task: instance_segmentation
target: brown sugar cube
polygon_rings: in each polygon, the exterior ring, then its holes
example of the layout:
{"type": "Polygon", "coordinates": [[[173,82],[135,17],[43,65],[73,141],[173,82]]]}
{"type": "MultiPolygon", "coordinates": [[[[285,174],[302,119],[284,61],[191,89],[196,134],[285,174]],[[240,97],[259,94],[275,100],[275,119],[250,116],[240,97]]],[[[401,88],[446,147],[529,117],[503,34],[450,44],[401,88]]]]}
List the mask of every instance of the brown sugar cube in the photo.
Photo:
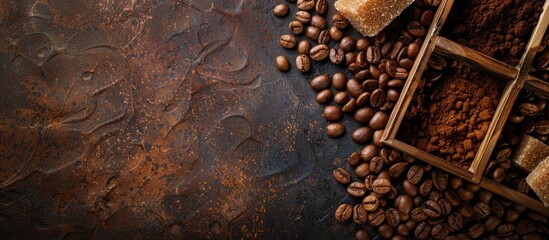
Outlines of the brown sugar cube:
{"type": "Polygon", "coordinates": [[[413,0],[337,0],[334,5],[341,15],[343,15],[353,26],[357,30],[363,35],[373,37],[391,23],[396,17],[400,15],[402,11],[415,1],[413,0]]]}
{"type": "Polygon", "coordinates": [[[547,157],[539,163],[527,177],[526,180],[528,184],[536,194],[542,201],[544,203],[545,207],[549,207],[549,184],[547,184],[549,180],[549,157],[547,157]]]}
{"type": "Polygon", "coordinates": [[[514,164],[518,167],[526,171],[531,172],[538,164],[540,162],[548,156],[549,156],[549,145],[547,145],[535,138],[527,135],[524,135],[521,142],[512,159],[511,159],[514,164]]]}

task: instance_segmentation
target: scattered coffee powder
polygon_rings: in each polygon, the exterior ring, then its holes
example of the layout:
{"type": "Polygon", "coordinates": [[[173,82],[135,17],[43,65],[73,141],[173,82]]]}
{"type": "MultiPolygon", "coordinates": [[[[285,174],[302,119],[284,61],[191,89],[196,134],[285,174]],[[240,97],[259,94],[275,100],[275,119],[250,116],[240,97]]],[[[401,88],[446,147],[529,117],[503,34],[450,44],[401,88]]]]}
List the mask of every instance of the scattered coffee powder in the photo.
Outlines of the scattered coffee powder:
{"type": "Polygon", "coordinates": [[[537,0],[461,0],[455,2],[446,25],[443,29],[443,34],[453,40],[506,63],[514,66],[518,63],[533,30],[542,11],[543,1],[537,0]]]}

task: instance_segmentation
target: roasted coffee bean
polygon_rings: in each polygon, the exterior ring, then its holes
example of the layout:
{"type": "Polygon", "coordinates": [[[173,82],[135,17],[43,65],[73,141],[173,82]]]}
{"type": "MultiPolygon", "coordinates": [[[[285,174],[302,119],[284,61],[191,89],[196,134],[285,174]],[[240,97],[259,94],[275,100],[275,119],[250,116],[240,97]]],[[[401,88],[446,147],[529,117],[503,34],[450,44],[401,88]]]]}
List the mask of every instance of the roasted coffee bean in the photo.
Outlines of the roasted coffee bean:
{"type": "Polygon", "coordinates": [[[364,51],[360,51],[356,56],[356,62],[355,62],[360,68],[365,69],[369,67],[369,65],[366,59],[366,52],[364,51]]]}
{"type": "Polygon", "coordinates": [[[353,52],[349,52],[345,53],[345,66],[349,66],[354,63],[358,69],[357,71],[361,69],[357,67],[359,67],[356,63],[356,54],[353,52]]]}
{"type": "Polygon", "coordinates": [[[408,58],[414,59],[418,54],[420,50],[420,45],[416,43],[411,43],[407,48],[407,54],[406,54],[408,58]]]}
{"type": "Polygon", "coordinates": [[[347,83],[347,79],[344,73],[342,72],[336,72],[332,77],[332,86],[336,89],[341,91],[346,89],[345,88],[347,83]]]}
{"type": "Polygon", "coordinates": [[[373,211],[368,214],[368,220],[371,226],[380,226],[385,220],[385,213],[383,209],[379,208],[377,210],[373,211]]]}
{"type": "Polygon", "coordinates": [[[509,222],[514,222],[519,219],[520,215],[520,214],[517,210],[513,209],[508,209],[505,213],[505,220],[509,222]]]}
{"type": "Polygon", "coordinates": [[[366,51],[369,46],[371,46],[371,44],[369,40],[365,38],[361,37],[363,38],[359,38],[356,43],[356,49],[359,51],[366,51]]]}
{"type": "Polygon", "coordinates": [[[292,33],[297,35],[302,33],[304,28],[303,24],[301,22],[297,21],[293,21],[289,23],[288,27],[289,29],[292,33]]]}
{"type": "Polygon", "coordinates": [[[379,205],[379,200],[376,196],[370,195],[368,195],[363,199],[362,204],[364,207],[368,212],[372,212],[378,209],[379,205]]]}
{"type": "Polygon", "coordinates": [[[348,27],[349,25],[349,23],[341,14],[337,13],[332,17],[332,24],[339,29],[344,29],[348,27]]]}
{"type": "Polygon", "coordinates": [[[348,65],[348,69],[352,74],[356,74],[360,71],[363,70],[359,65],[354,62],[348,65]]]}
{"type": "MultiPolygon", "coordinates": [[[[382,224],[384,225],[379,226],[377,230],[379,234],[382,239],[393,239],[390,237],[393,237],[394,231],[393,227],[392,227],[387,224],[382,224]]],[[[396,235],[395,237],[397,237],[396,235]]]]}
{"type": "Polygon", "coordinates": [[[531,103],[525,102],[527,103],[523,103],[519,106],[520,112],[527,116],[532,116],[536,115],[539,111],[539,110],[538,106],[532,103],[531,103]]]}
{"type": "Polygon", "coordinates": [[[427,200],[422,206],[424,212],[428,217],[435,218],[439,217],[442,213],[442,211],[440,205],[436,202],[431,200],[427,200]]]}
{"type": "Polygon", "coordinates": [[[323,31],[322,30],[314,26],[308,26],[306,29],[306,33],[305,33],[307,38],[313,41],[317,41],[321,31],[323,31]]]}
{"type": "Polygon", "coordinates": [[[409,181],[413,184],[418,184],[421,179],[423,175],[423,168],[417,165],[414,165],[413,167],[412,165],[408,171],[407,176],[408,181],[409,181]]]}
{"type": "Polygon", "coordinates": [[[352,140],[357,143],[361,144],[369,142],[372,138],[373,134],[373,131],[368,127],[362,127],[360,128],[359,128],[352,133],[352,140]]]}
{"type": "Polygon", "coordinates": [[[373,79],[367,79],[369,80],[365,80],[362,84],[362,88],[366,90],[367,91],[373,91],[379,87],[379,82],[377,80],[373,79]]]}
{"type": "Polygon", "coordinates": [[[327,22],[325,18],[319,15],[313,15],[310,22],[311,26],[317,27],[317,28],[321,29],[325,29],[327,24],[327,22]]]}
{"type": "Polygon", "coordinates": [[[350,195],[354,197],[361,197],[365,195],[366,194],[366,190],[364,184],[361,182],[353,182],[347,187],[347,191],[349,194],[350,195]]]}
{"type": "Polygon", "coordinates": [[[342,49],[338,48],[333,48],[330,50],[329,57],[330,61],[334,64],[339,65],[345,62],[345,53],[342,49]]]}
{"type": "Polygon", "coordinates": [[[355,169],[355,173],[359,178],[363,178],[369,175],[370,174],[369,165],[368,163],[360,163],[355,169]]]}
{"type": "Polygon", "coordinates": [[[400,95],[399,91],[398,91],[394,89],[389,89],[387,92],[387,97],[386,95],[387,101],[391,102],[395,102],[399,100],[400,95]]]}
{"type": "Polygon", "coordinates": [[[331,28],[330,26],[329,32],[331,39],[335,42],[340,42],[343,37],[344,37],[344,33],[341,30],[334,26],[332,26],[331,28]]]}
{"type": "Polygon", "coordinates": [[[441,208],[442,215],[446,215],[450,214],[452,209],[452,205],[449,202],[449,201],[443,198],[442,198],[437,201],[437,202],[441,208]]]}
{"type": "Polygon", "coordinates": [[[338,183],[345,184],[346,184],[350,183],[351,179],[350,173],[346,170],[342,168],[338,168],[333,171],[333,175],[335,179],[338,183]]]}
{"type": "Polygon", "coordinates": [[[396,79],[400,79],[405,80],[408,76],[408,71],[405,69],[401,67],[397,67],[399,68],[396,68],[396,73],[395,71],[394,76],[396,79]]]}
{"type": "Polygon", "coordinates": [[[472,216],[474,212],[473,211],[472,207],[468,205],[464,204],[458,206],[458,211],[463,217],[468,218],[472,216]]]}
{"type": "Polygon", "coordinates": [[[315,7],[315,0],[298,0],[297,3],[298,9],[305,11],[311,10],[311,9],[315,7]]]}
{"type": "Polygon", "coordinates": [[[379,79],[383,73],[384,72],[381,72],[378,68],[373,65],[370,65],[368,69],[370,72],[372,78],[375,79],[379,79]]]}
{"type": "Polygon", "coordinates": [[[348,204],[342,204],[336,209],[335,214],[335,219],[339,222],[344,222],[348,221],[351,217],[352,213],[352,206],[348,204]]]}
{"type": "Polygon", "coordinates": [[[405,194],[402,194],[397,197],[395,201],[395,205],[399,212],[401,216],[407,216],[412,210],[414,206],[413,199],[409,196],[405,194]]]}
{"type": "Polygon", "coordinates": [[[428,197],[430,200],[437,201],[442,198],[442,193],[436,190],[435,190],[431,192],[430,193],[428,197]]]}
{"type": "Polygon", "coordinates": [[[476,202],[473,207],[473,210],[476,215],[480,218],[485,218],[489,216],[491,212],[491,210],[489,206],[486,203],[482,202],[476,202]]]}
{"type": "Polygon", "coordinates": [[[392,60],[388,60],[390,61],[386,61],[385,67],[385,71],[388,75],[390,77],[394,77],[395,72],[396,74],[396,69],[398,68],[398,64],[394,61],[392,60]]]}
{"type": "Polygon", "coordinates": [[[401,41],[397,41],[393,46],[393,47],[389,55],[389,59],[395,60],[400,52],[404,47],[404,43],[401,41]]]}
{"type": "Polygon", "coordinates": [[[319,44],[311,49],[310,52],[310,57],[315,61],[321,61],[327,58],[329,54],[329,49],[327,45],[323,44],[319,44]]]}
{"type": "Polygon", "coordinates": [[[484,234],[485,230],[485,226],[481,223],[477,223],[473,225],[468,229],[468,236],[472,238],[478,238],[484,234]]]}
{"type": "Polygon", "coordinates": [[[361,150],[360,156],[362,159],[364,161],[368,163],[369,162],[375,157],[377,156],[378,152],[378,151],[377,147],[371,144],[366,146],[361,150]]]}
{"type": "Polygon", "coordinates": [[[391,177],[393,178],[397,178],[401,176],[405,171],[408,165],[408,163],[404,162],[398,162],[390,167],[388,171],[391,177]]]}
{"type": "Polygon", "coordinates": [[[286,16],[289,12],[289,8],[288,5],[284,4],[277,4],[273,9],[273,14],[277,17],[282,17],[286,16]]]}
{"type": "Polygon", "coordinates": [[[408,229],[412,230],[416,228],[417,224],[416,222],[412,220],[407,220],[409,221],[404,222],[404,224],[408,229]]]}
{"type": "Polygon", "coordinates": [[[359,229],[355,234],[354,240],[355,239],[356,240],[371,240],[371,237],[367,231],[363,229],[359,229]]]}
{"type": "Polygon", "coordinates": [[[376,130],[385,128],[386,125],[389,117],[386,113],[382,111],[377,111],[370,120],[369,123],[369,125],[372,130],[376,130]]]}
{"type": "Polygon", "coordinates": [[[503,224],[499,226],[498,225],[497,232],[500,237],[512,236],[515,231],[515,227],[514,225],[510,223],[505,223],[507,224],[503,224]]]}
{"type": "MultiPolygon", "coordinates": [[[[377,193],[378,194],[383,194],[388,193],[391,189],[391,183],[389,180],[385,179],[379,179],[379,178],[375,180],[373,184],[373,192],[377,193]]],[[[373,162],[374,162],[375,158],[374,158],[370,164],[370,168],[373,162]]],[[[374,172],[373,170],[372,172],[374,172]]]]}
{"type": "Polygon", "coordinates": [[[430,10],[425,10],[420,17],[419,22],[426,28],[428,28],[430,25],[432,21],[434,16],[434,12],[430,10]]]}
{"type": "Polygon", "coordinates": [[[431,173],[431,174],[433,185],[436,189],[441,191],[446,189],[448,182],[448,175],[438,170],[436,170],[431,173]]]}
{"type": "Polygon", "coordinates": [[[353,207],[353,221],[357,224],[363,224],[367,222],[368,218],[368,214],[367,212],[362,205],[363,204],[358,204],[353,207]]]}
{"type": "Polygon", "coordinates": [[[448,216],[447,221],[449,226],[453,231],[457,231],[461,229],[463,226],[463,217],[460,213],[454,212],[448,216]]]}
{"type": "Polygon", "coordinates": [[[424,212],[422,208],[420,207],[419,207],[412,209],[412,211],[410,212],[410,216],[412,220],[416,222],[420,222],[425,221],[428,217],[424,212]]]}
{"type": "Polygon", "coordinates": [[[298,46],[298,50],[297,50],[299,54],[309,54],[311,47],[310,42],[306,40],[303,40],[299,42],[298,46]]]}
{"type": "MultiPolygon", "coordinates": [[[[359,107],[363,107],[367,105],[367,103],[369,103],[371,95],[371,93],[367,92],[363,92],[357,99],[357,104],[359,107]]],[[[372,115],[373,117],[373,113],[372,111],[372,115]]]]}
{"type": "Polygon", "coordinates": [[[419,239],[428,239],[430,235],[431,230],[431,226],[429,225],[425,222],[422,222],[418,224],[414,232],[416,237],[419,239]]]}
{"type": "Polygon", "coordinates": [[[404,59],[399,60],[399,63],[400,67],[401,67],[409,71],[412,69],[414,63],[411,59],[407,58],[402,58],[404,59]]]}
{"type": "Polygon", "coordinates": [[[376,176],[372,175],[367,175],[364,181],[364,182],[366,189],[370,191],[373,189],[373,183],[376,179],[376,176]]]}
{"type": "Polygon", "coordinates": [[[382,171],[377,175],[377,179],[385,179],[390,181],[391,179],[391,178],[388,173],[387,171],[382,171]]]}
{"type": "Polygon", "coordinates": [[[279,40],[280,45],[285,48],[290,49],[294,48],[297,42],[294,36],[287,34],[285,34],[281,36],[279,40]]]}
{"type": "Polygon", "coordinates": [[[319,92],[316,97],[316,101],[320,104],[325,104],[329,102],[332,99],[333,95],[332,91],[330,89],[326,89],[319,92]]]}
{"type": "Polygon", "coordinates": [[[323,89],[329,88],[330,84],[330,80],[328,75],[327,74],[323,74],[315,77],[311,80],[310,85],[313,90],[318,91],[325,90],[323,89]]]}
{"type": "Polygon", "coordinates": [[[361,70],[355,74],[355,77],[356,79],[361,81],[370,77],[371,77],[371,75],[369,71],[370,70],[361,70]]]}
{"type": "Polygon", "coordinates": [[[342,108],[343,112],[348,113],[350,113],[356,110],[357,107],[356,100],[355,98],[351,98],[342,108]]]}
{"type": "MultiPolygon", "coordinates": [[[[410,229],[404,224],[399,224],[397,227],[397,233],[400,235],[404,236],[408,236],[410,233],[410,229]]],[[[403,239],[405,239],[404,237],[403,239]]]]}
{"type": "Polygon", "coordinates": [[[452,189],[456,190],[460,188],[461,188],[463,183],[461,179],[457,177],[452,177],[450,180],[450,185],[452,189]]]}
{"type": "Polygon", "coordinates": [[[394,208],[389,208],[385,213],[385,218],[388,225],[392,227],[397,227],[400,222],[400,215],[398,211],[394,208]]]}
{"type": "Polygon", "coordinates": [[[377,174],[381,172],[383,170],[384,162],[383,164],[383,160],[381,157],[377,157],[377,156],[370,160],[369,166],[370,168],[370,172],[377,174]]]}
{"type": "Polygon", "coordinates": [[[426,29],[420,23],[416,21],[413,21],[408,23],[407,30],[408,33],[415,37],[423,37],[425,34],[426,33],[426,29]]]}
{"type": "Polygon", "coordinates": [[[357,123],[364,124],[368,123],[372,118],[374,114],[374,112],[372,108],[368,107],[364,107],[357,110],[354,115],[354,118],[357,123]]]}
{"type": "Polygon", "coordinates": [[[345,132],[345,128],[342,124],[338,123],[331,123],[327,125],[326,130],[327,136],[331,138],[337,138],[342,136],[345,132]]]}
{"type": "Polygon", "coordinates": [[[371,64],[379,64],[379,61],[380,63],[382,57],[381,52],[381,51],[378,47],[374,46],[369,46],[366,51],[366,60],[371,64]]]}
{"type": "Polygon", "coordinates": [[[383,143],[381,142],[381,138],[384,132],[384,131],[385,130],[382,129],[374,131],[373,138],[373,142],[375,146],[379,147],[383,147],[383,143]]]}
{"type": "Polygon", "coordinates": [[[310,71],[310,61],[308,56],[304,54],[301,54],[296,57],[296,68],[301,72],[306,72],[310,71]]]}
{"type": "Polygon", "coordinates": [[[521,235],[525,235],[536,231],[537,228],[534,222],[530,220],[526,219],[524,219],[517,223],[516,229],[517,233],[521,235]]]}
{"type": "Polygon", "coordinates": [[[442,57],[435,54],[434,54],[429,58],[428,63],[429,67],[435,70],[439,71],[447,67],[447,63],[445,59],[442,57]]]}
{"type": "Polygon", "coordinates": [[[356,40],[349,36],[344,36],[340,42],[339,47],[346,52],[349,52],[354,50],[356,45],[356,40]]]}
{"type": "Polygon", "coordinates": [[[549,120],[541,120],[537,122],[536,122],[535,126],[535,130],[537,134],[545,135],[549,134],[549,120]]]}
{"type": "Polygon", "coordinates": [[[438,7],[442,1],[440,0],[424,0],[424,2],[427,6],[432,7],[438,7]]]}
{"type": "Polygon", "coordinates": [[[353,167],[357,166],[360,162],[360,154],[357,152],[353,152],[347,159],[347,163],[351,166],[353,167]]]}
{"type": "Polygon", "coordinates": [[[504,180],[505,176],[505,169],[501,167],[497,167],[492,173],[492,179],[497,182],[501,183],[504,180]]]}
{"type": "Polygon", "coordinates": [[[295,13],[295,19],[303,24],[308,24],[311,20],[311,16],[309,12],[305,11],[299,11],[295,13]]]}
{"type": "Polygon", "coordinates": [[[319,14],[322,15],[326,15],[326,14],[328,11],[328,4],[326,0],[317,0],[315,7],[315,11],[319,14]]]}
{"type": "Polygon", "coordinates": [[[418,191],[419,191],[416,185],[412,184],[410,181],[406,180],[403,181],[403,186],[404,192],[412,197],[416,197],[418,195],[418,191]]]}
{"type": "Polygon", "coordinates": [[[531,189],[527,182],[526,183],[526,178],[525,180],[524,178],[520,180],[517,185],[517,191],[518,191],[525,194],[529,193],[531,189]]]}
{"type": "Polygon", "coordinates": [[[275,60],[275,64],[278,70],[282,72],[287,72],[290,68],[290,64],[287,58],[283,55],[278,55],[275,60]]]}
{"type": "Polygon", "coordinates": [[[500,217],[494,215],[490,215],[492,216],[488,217],[484,223],[485,227],[488,232],[492,232],[496,229],[499,224],[501,224],[502,220],[500,217]]]}
{"type": "Polygon", "coordinates": [[[356,98],[357,97],[361,94],[363,93],[362,87],[358,81],[356,79],[352,78],[353,79],[349,79],[346,83],[346,87],[349,92],[349,93],[351,96],[356,98]]]}
{"type": "Polygon", "coordinates": [[[471,201],[474,196],[474,193],[471,191],[467,189],[463,188],[459,189],[458,190],[458,194],[459,196],[462,200],[467,202],[471,201]]]}
{"type": "Polygon", "coordinates": [[[339,105],[345,105],[349,101],[349,97],[347,93],[343,91],[337,93],[334,98],[334,102],[339,105]]]}
{"type": "Polygon", "coordinates": [[[383,30],[378,33],[378,34],[373,37],[374,39],[374,43],[375,41],[376,45],[383,45],[387,40],[387,35],[385,31],[383,30]]]}
{"type": "Polygon", "coordinates": [[[381,50],[381,52],[382,56],[386,58],[390,58],[389,55],[391,52],[394,46],[392,42],[386,42],[382,45],[381,50]]]}
{"type": "Polygon", "coordinates": [[[386,95],[382,88],[381,90],[380,88],[373,91],[370,98],[370,103],[374,108],[378,108],[382,106],[385,102],[386,98],[386,95]]]}
{"type": "Polygon", "coordinates": [[[449,235],[449,231],[447,227],[444,224],[440,223],[438,224],[436,224],[432,229],[431,234],[434,239],[440,240],[444,239],[449,235]]]}

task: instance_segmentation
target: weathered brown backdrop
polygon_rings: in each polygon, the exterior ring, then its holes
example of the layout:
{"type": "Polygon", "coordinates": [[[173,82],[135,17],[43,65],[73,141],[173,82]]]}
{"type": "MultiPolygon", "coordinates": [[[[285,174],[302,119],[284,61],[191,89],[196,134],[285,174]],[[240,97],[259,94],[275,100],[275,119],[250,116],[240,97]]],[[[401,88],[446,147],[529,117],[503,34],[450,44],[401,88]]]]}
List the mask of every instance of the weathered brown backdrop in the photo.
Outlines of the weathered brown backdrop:
{"type": "MultiPolygon", "coordinates": [[[[270,13],[274,4],[286,1],[198,0],[166,1],[112,0],[0,0],[0,239],[105,239],[290,238],[324,239],[349,238],[354,232],[354,224],[336,224],[332,214],[339,203],[351,201],[342,187],[332,180],[331,171],[337,166],[345,166],[342,158],[361,147],[351,142],[348,134],[341,140],[326,139],[324,132],[325,123],[307,80],[320,72],[335,72],[329,64],[317,64],[311,74],[303,75],[294,70],[287,74],[280,73],[273,66],[275,55],[287,53],[293,65],[296,51],[286,51],[277,45],[279,35],[287,32],[289,18],[277,19],[270,13]]],[[[349,132],[355,127],[346,120],[349,132]]]]}

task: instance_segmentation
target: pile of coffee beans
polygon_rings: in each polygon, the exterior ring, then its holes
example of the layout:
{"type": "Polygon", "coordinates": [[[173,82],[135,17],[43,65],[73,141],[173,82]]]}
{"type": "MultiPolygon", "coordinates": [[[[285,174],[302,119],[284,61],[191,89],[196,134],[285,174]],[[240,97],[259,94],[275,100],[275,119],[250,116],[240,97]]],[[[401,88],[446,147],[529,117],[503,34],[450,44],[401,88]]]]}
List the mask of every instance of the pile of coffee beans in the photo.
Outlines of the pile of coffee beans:
{"type": "MultiPolygon", "coordinates": [[[[475,185],[462,181],[396,150],[383,146],[380,139],[394,104],[397,100],[422,45],[425,35],[440,1],[417,0],[398,18],[382,32],[373,38],[354,38],[349,24],[339,13],[327,18],[329,3],[323,0],[300,0],[289,9],[297,9],[287,24],[288,33],[279,37],[279,45],[286,49],[298,49],[294,68],[303,73],[310,72],[313,67],[317,73],[325,63],[339,66],[341,71],[317,74],[309,79],[311,88],[317,92],[316,101],[323,106],[322,117],[327,120],[326,133],[328,137],[336,138],[345,135],[347,129],[341,122],[345,115],[352,117],[359,126],[349,135],[354,142],[365,145],[361,151],[353,152],[347,159],[348,166],[343,166],[332,171],[334,180],[345,187],[352,200],[335,208],[334,219],[340,222],[353,222],[358,225],[355,239],[370,239],[372,232],[384,239],[455,239],[486,238],[497,239],[523,236],[528,239],[541,239],[540,233],[546,233],[547,219],[507,200],[501,199],[475,185]],[[504,217],[511,207],[516,208],[509,219],[504,217]]],[[[281,55],[274,61],[280,71],[290,71],[290,62],[286,56],[281,55]]],[[[283,7],[277,7],[283,11],[275,16],[287,16],[283,7]]]]}

